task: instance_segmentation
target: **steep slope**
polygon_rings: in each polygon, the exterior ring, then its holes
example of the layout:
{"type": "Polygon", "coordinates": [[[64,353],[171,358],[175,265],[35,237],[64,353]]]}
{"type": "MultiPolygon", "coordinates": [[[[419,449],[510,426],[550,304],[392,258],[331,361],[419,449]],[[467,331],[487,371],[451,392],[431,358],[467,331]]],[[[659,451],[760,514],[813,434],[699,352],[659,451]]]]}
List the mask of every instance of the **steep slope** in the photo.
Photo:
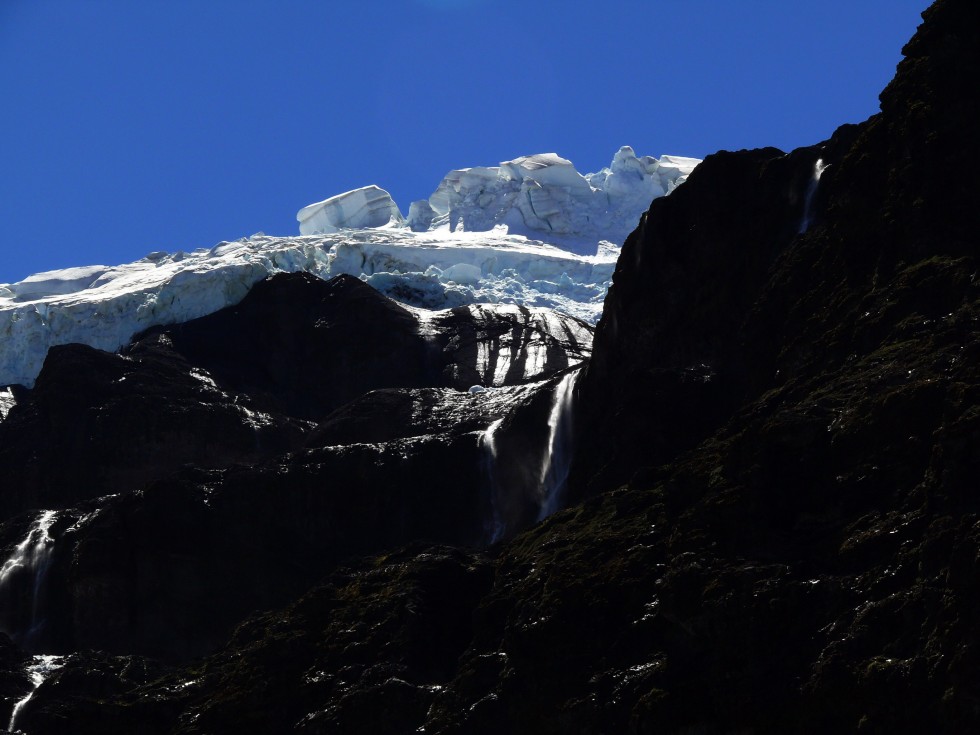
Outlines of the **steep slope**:
{"type": "Polygon", "coordinates": [[[301,447],[316,421],[367,392],[378,389],[443,387],[464,390],[475,384],[500,387],[542,380],[585,359],[590,354],[591,330],[578,320],[543,309],[513,306],[465,307],[439,312],[413,310],[397,305],[357,279],[344,275],[326,282],[306,273],[280,274],[256,285],[240,304],[183,324],[151,329],[117,355],[76,344],[53,348],[33,390],[19,390],[17,403],[0,424],[0,461],[7,467],[4,490],[0,497],[0,518],[33,508],[58,509],[95,497],[132,490],[190,464],[203,468],[259,463],[301,447]]]}
{"type": "Polygon", "coordinates": [[[127,345],[135,333],[200,317],[239,303],[254,284],[276,273],[304,272],[326,279],[345,274],[360,277],[382,293],[402,303],[424,308],[448,308],[485,303],[550,307],[594,324],[598,318],[621,242],[654,196],[664,196],[685,180],[699,160],[679,157],[637,157],[629,147],[622,147],[608,168],[582,177],[570,162],[553,154],[522,157],[495,167],[461,169],[448,173],[429,202],[416,202],[407,223],[387,193],[371,185],[301,209],[301,237],[272,237],[261,234],[191,252],[154,252],[129,265],[73,267],[36,274],[14,284],[0,284],[0,420],[12,398],[8,385],[32,386],[50,347],[74,342],[113,352],[127,345]]]}
{"type": "MultiPolygon", "coordinates": [[[[979,185],[961,165],[978,151],[975,127],[980,106],[972,90],[978,74],[975,11],[965,4],[941,4],[907,47],[896,78],[881,95],[882,112],[860,127],[846,126],[825,143],[784,156],[774,150],[719,154],[706,161],[674,197],[656,201],[624,247],[597,337],[596,356],[582,385],[586,410],[599,428],[615,421],[636,421],[670,427],[671,436],[637,448],[607,446],[599,453],[623,480],[641,464],[653,465],[704,438],[741,405],[798,377],[816,378],[916,332],[915,316],[932,323],[951,314],[972,295],[972,260],[977,255],[976,220],[972,212],[979,185]],[[818,161],[824,173],[814,189],[812,179],[818,161]],[[689,392],[675,401],[677,385],[689,392]]],[[[601,441],[603,427],[593,433],[601,441]]]]}
{"type": "MultiPolygon", "coordinates": [[[[571,488],[583,501],[484,553],[416,543],[339,567],[292,604],[252,618],[217,653],[190,664],[164,669],[142,659],[77,652],[41,685],[16,722],[30,731],[123,733],[366,732],[486,733],[975,732],[979,724],[980,504],[975,493],[980,439],[980,302],[976,202],[979,185],[969,174],[980,126],[980,11],[970,0],[937,0],[882,98],[882,112],[863,125],[843,128],[825,143],[785,155],[773,149],[710,156],[669,199],[656,200],[623,250],[589,364],[575,385],[577,444],[571,488]]],[[[423,391],[370,394],[324,420],[302,454],[311,465],[340,437],[388,443],[414,433],[378,420],[378,407],[404,417],[429,400],[423,391]]],[[[514,446],[542,433],[544,425],[488,411],[459,430],[502,422],[514,446]]],[[[216,512],[255,505],[255,498],[224,478],[212,485],[216,512]]],[[[445,517],[447,532],[461,534],[480,517],[465,500],[445,517]]],[[[558,401],[528,392],[516,408],[540,415],[558,401]]],[[[449,427],[455,414],[448,402],[432,413],[434,426],[449,427]]],[[[4,680],[8,692],[24,692],[23,676],[14,671],[4,680]]],[[[181,508],[176,494],[162,489],[144,494],[181,508]]],[[[300,492],[295,507],[306,513],[313,489],[300,492]]],[[[447,483],[425,502],[456,496],[447,483]]],[[[409,540],[382,521],[385,539],[409,540]]],[[[271,466],[255,488],[273,487],[271,466]]]]}
{"type": "Polygon", "coordinates": [[[179,660],[210,651],[250,612],[287,602],[350,555],[378,552],[419,538],[475,546],[525,527],[540,513],[536,484],[499,490],[491,483],[485,437],[490,427],[508,423],[499,436],[514,463],[540,463],[547,450],[547,423],[555,385],[590,354],[591,328],[578,320],[536,307],[489,305],[434,311],[400,306],[356,278],[341,275],[327,282],[306,273],[280,274],[256,285],[241,303],[190,322],[148,330],[118,355],[75,344],[51,350],[34,390],[23,389],[0,426],[0,460],[8,467],[0,505],[8,521],[0,525],[0,549],[7,550],[0,578],[0,628],[31,653],[64,653],[86,647],[179,660]],[[497,509],[504,502],[519,509],[505,514],[497,509]]]}
{"type": "Polygon", "coordinates": [[[582,431],[574,474],[579,496],[626,486],[557,517],[508,546],[499,563],[495,588],[475,614],[484,624],[426,725],[426,732],[574,731],[687,732],[973,732],[978,723],[976,664],[980,509],[975,492],[980,440],[978,239],[977,182],[961,164],[977,153],[980,70],[980,19],[974,3],[945,0],[933,5],[882,100],[882,113],[862,126],[842,129],[826,143],[785,156],[770,149],[709,157],[670,199],[657,201],[624,247],[578,398],[582,431]],[[814,192],[808,183],[821,157],[826,168],[814,192]]]}

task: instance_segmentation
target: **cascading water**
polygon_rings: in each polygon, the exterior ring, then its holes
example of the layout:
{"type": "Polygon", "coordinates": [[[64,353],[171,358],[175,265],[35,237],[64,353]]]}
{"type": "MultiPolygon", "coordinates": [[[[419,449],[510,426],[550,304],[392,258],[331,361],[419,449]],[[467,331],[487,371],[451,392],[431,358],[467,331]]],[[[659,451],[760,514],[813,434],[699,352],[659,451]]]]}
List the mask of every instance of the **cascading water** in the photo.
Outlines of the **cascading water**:
{"type": "MultiPolygon", "coordinates": [[[[551,403],[545,425],[527,423],[541,421],[531,413],[511,413],[512,420],[502,434],[503,418],[493,421],[480,435],[478,441],[483,453],[483,466],[489,489],[489,518],[485,525],[485,537],[491,545],[532,524],[543,519],[560,508],[571,462],[573,433],[572,408],[575,384],[579,370],[569,372],[550,388],[551,403]],[[536,441],[526,442],[528,434],[546,428],[543,453],[536,441]]],[[[544,385],[538,384],[534,392],[548,390],[544,385]]]]}
{"type": "Polygon", "coordinates": [[[64,657],[49,655],[36,655],[27,667],[26,671],[32,683],[32,690],[14,705],[7,729],[10,733],[19,732],[16,728],[16,723],[19,716],[24,707],[34,695],[38,688],[52,672],[62,667],[64,657]]]}
{"type": "Polygon", "coordinates": [[[56,516],[56,511],[44,511],[37,518],[24,539],[16,548],[0,569],[0,604],[4,605],[0,612],[0,628],[10,635],[13,640],[26,650],[32,651],[44,627],[45,622],[42,600],[44,584],[50,564],[55,541],[48,532],[56,516]],[[21,601],[26,591],[29,595],[30,607],[28,612],[21,601]]]}
{"type": "Polygon", "coordinates": [[[813,216],[813,201],[818,188],[819,182],[822,175],[826,168],[823,159],[817,159],[814,165],[814,169],[805,195],[803,216],[801,222],[798,232],[801,234],[806,232],[809,228],[812,222],[813,216]]]}
{"type": "Polygon", "coordinates": [[[12,390],[9,388],[0,389],[0,421],[4,421],[10,411],[17,402],[12,390]]]}
{"type": "Polygon", "coordinates": [[[573,423],[573,414],[572,407],[575,383],[581,370],[576,370],[566,374],[555,388],[552,406],[548,419],[549,437],[540,471],[537,495],[539,507],[538,520],[542,520],[559,509],[562,495],[568,476],[572,457],[573,423]]]}
{"type": "Polygon", "coordinates": [[[497,450],[495,434],[503,422],[502,418],[491,423],[481,436],[479,442],[485,454],[484,461],[490,489],[489,495],[490,503],[490,518],[486,530],[489,543],[494,543],[500,540],[504,531],[504,524],[500,514],[496,496],[497,490],[495,481],[497,456],[497,450]]]}

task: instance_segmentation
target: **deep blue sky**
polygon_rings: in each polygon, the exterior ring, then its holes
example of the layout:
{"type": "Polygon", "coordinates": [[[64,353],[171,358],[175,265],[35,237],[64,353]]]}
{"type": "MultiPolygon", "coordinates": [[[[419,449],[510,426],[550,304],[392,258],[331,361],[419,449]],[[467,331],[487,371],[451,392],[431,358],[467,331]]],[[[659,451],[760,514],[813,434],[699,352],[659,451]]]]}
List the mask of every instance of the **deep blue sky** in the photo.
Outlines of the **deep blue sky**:
{"type": "Polygon", "coordinates": [[[188,250],[255,233],[296,234],[295,212],[304,205],[371,182],[389,190],[406,213],[411,200],[427,197],[450,168],[492,164],[521,155],[556,150],[584,172],[601,169],[623,143],[646,155],[676,154],[701,157],[718,150],[774,145],[785,150],[825,140],[841,123],[861,121],[878,110],[877,94],[891,77],[927,0],[419,0],[0,0],[0,283],[18,280],[33,272],[73,265],[129,262],[153,250],[188,250]]]}

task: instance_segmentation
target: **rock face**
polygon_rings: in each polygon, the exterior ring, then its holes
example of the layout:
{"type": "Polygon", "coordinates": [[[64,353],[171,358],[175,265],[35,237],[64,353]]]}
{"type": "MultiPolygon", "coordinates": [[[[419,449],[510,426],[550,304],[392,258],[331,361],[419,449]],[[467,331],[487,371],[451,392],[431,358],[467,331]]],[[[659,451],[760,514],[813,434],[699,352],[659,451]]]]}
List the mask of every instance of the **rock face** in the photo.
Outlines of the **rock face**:
{"type": "MultiPolygon", "coordinates": [[[[838,130],[827,142],[785,155],[773,149],[713,155],[669,199],[657,199],[624,247],[589,364],[572,384],[558,374],[575,360],[569,339],[544,372],[500,368],[504,315],[454,311],[424,324],[457,324],[437,351],[412,353],[412,313],[378,302],[379,335],[407,351],[394,371],[405,383],[376,391],[336,378],[353,395],[331,408],[332,392],[315,384],[304,403],[291,364],[278,366],[274,349],[241,370],[226,346],[207,353],[211,329],[193,324],[142,337],[124,359],[164,347],[270,417],[291,447],[252,464],[233,459],[148,480],[139,491],[75,506],[47,519],[51,554],[26,555],[37,519],[25,515],[3,524],[0,542],[63,584],[50,588],[48,644],[70,655],[18,711],[16,726],[30,732],[157,733],[374,732],[479,733],[976,732],[980,723],[980,507],[975,490],[980,468],[980,307],[977,184],[966,167],[980,148],[980,10],[968,0],[940,0],[931,7],[874,119],[838,130]],[[486,532],[495,507],[520,507],[495,491],[524,485],[516,470],[544,452],[563,389],[571,386],[576,431],[567,509],[520,533],[538,517],[529,510],[494,544],[486,532]],[[470,371],[516,383],[489,393],[461,393],[470,371]],[[488,476],[487,456],[516,458],[488,476]]],[[[8,709],[30,692],[24,654],[1,639],[8,709]]],[[[2,427],[38,411],[36,395],[21,392],[2,427]]],[[[286,331],[279,355],[291,354],[312,339],[286,331]]],[[[507,348],[536,343],[527,320],[507,348]]],[[[101,356],[100,385],[122,357],[101,356]]],[[[375,369],[369,344],[362,355],[365,376],[375,369]]]]}
{"type": "MultiPolygon", "coordinates": [[[[667,436],[633,435],[635,441],[594,453],[609,467],[606,485],[624,481],[639,465],[658,465],[710,435],[738,409],[768,391],[838,371],[890,341],[898,344],[914,325],[913,313],[925,321],[948,317],[970,296],[970,258],[977,256],[975,226],[968,204],[979,188],[959,163],[975,153],[979,145],[972,131],[979,111],[975,96],[963,93],[976,79],[978,59],[972,47],[974,11],[957,3],[940,3],[931,13],[932,18],[908,45],[897,77],[881,95],[882,112],[862,126],[844,126],[827,142],[784,156],[775,149],[716,154],[673,197],[655,203],[624,247],[596,340],[596,354],[583,384],[599,441],[621,408],[631,413],[627,423],[666,413],[667,436]],[[816,162],[826,167],[815,190],[810,187],[816,162]],[[622,388],[623,395],[610,401],[609,386],[622,388]],[[813,223],[804,237],[797,233],[807,218],[813,223]]],[[[586,484],[603,468],[583,467],[586,484]]]]}
{"type": "Polygon", "coordinates": [[[255,464],[301,446],[311,428],[332,411],[374,389],[444,387],[464,390],[477,383],[489,386],[515,385],[545,378],[584,360],[590,354],[591,329],[580,321],[545,310],[511,306],[465,307],[439,312],[404,309],[353,277],[341,276],[326,283],[308,274],[283,274],[259,283],[240,304],[183,324],[149,330],[119,355],[73,344],[52,349],[33,391],[21,390],[17,405],[0,424],[0,461],[6,469],[4,492],[0,497],[2,518],[32,508],[65,508],[86,499],[134,489],[185,466],[217,467],[235,463],[255,464]]]}
{"type": "MultiPolygon", "coordinates": [[[[359,280],[345,275],[326,282],[305,274],[283,274],[259,283],[240,304],[194,321],[148,331],[117,355],[74,344],[51,351],[34,390],[22,390],[0,426],[0,456],[9,467],[2,499],[7,524],[0,526],[0,546],[7,560],[0,575],[0,627],[30,652],[63,653],[89,648],[176,661],[213,650],[248,613],[292,600],[345,558],[395,547],[419,538],[477,547],[495,538],[497,492],[490,480],[484,435],[491,424],[509,420],[504,436],[541,436],[509,448],[507,462],[540,464],[556,377],[589,356],[592,329],[580,321],[538,308],[475,306],[436,312],[400,307],[359,280]]],[[[531,511],[513,518],[505,530],[510,535],[536,519],[531,511]]],[[[512,492],[534,494],[530,485],[512,492]]]]}

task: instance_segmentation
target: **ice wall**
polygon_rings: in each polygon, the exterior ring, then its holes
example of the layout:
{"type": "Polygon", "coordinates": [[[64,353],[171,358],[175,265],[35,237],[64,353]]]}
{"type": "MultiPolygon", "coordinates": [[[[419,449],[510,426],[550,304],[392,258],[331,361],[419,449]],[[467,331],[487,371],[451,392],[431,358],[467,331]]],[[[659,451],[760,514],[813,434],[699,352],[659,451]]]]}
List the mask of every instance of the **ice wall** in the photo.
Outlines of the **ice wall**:
{"type": "Polygon", "coordinates": [[[622,147],[605,170],[582,176],[569,161],[553,153],[520,157],[496,166],[454,170],[445,176],[429,199],[413,203],[406,220],[386,190],[370,185],[304,207],[297,215],[303,237],[254,237],[188,253],[155,252],[132,264],[68,268],[34,275],[15,284],[0,284],[0,421],[14,404],[13,394],[2,389],[11,383],[32,386],[50,346],[78,342],[109,351],[120,349],[136,333],[150,327],[190,320],[238,302],[254,283],[277,272],[305,271],[326,279],[344,273],[358,276],[389,297],[414,306],[436,309],[479,303],[519,304],[552,308],[593,323],[599,318],[621,243],[654,197],[666,194],[684,180],[699,161],[689,158],[636,156],[630,147],[622,147]]]}
{"type": "MultiPolygon", "coordinates": [[[[353,227],[374,227],[394,223],[419,231],[444,229],[453,232],[487,232],[503,226],[508,232],[556,245],[580,254],[594,253],[601,240],[621,244],[654,198],[666,195],[686,179],[700,160],[674,156],[638,157],[631,147],[623,146],[615,155],[609,167],[595,173],[581,175],[571,162],[553,153],[525,156],[490,167],[476,167],[454,170],[445,175],[430,198],[411,203],[408,221],[381,216],[376,218],[377,224],[365,224],[363,219],[352,218],[353,227]]],[[[321,219],[312,219],[310,212],[320,212],[328,202],[351,199],[364,190],[355,190],[300,210],[301,232],[305,234],[335,232],[337,217],[320,226],[321,219]]],[[[385,212],[399,212],[392,201],[385,212]]]]}
{"type": "Polygon", "coordinates": [[[439,309],[477,303],[501,303],[553,308],[593,323],[598,319],[615,264],[616,249],[607,249],[594,256],[581,256],[498,229],[484,233],[414,232],[407,228],[363,228],[319,236],[282,238],[258,236],[188,253],[154,253],[134,263],[113,267],[73,268],[36,275],[19,283],[0,285],[0,420],[4,419],[15,399],[3,386],[16,383],[32,386],[50,346],[78,342],[113,352],[129,342],[134,334],[155,325],[176,323],[199,317],[240,301],[255,282],[278,272],[305,271],[326,279],[343,273],[358,276],[389,297],[420,308],[439,309]]]}
{"type": "Polygon", "coordinates": [[[323,201],[308,205],[297,213],[297,219],[300,224],[300,233],[304,235],[332,233],[345,228],[374,228],[392,224],[404,224],[404,218],[388,192],[374,185],[371,185],[331,197],[323,201]]]}

